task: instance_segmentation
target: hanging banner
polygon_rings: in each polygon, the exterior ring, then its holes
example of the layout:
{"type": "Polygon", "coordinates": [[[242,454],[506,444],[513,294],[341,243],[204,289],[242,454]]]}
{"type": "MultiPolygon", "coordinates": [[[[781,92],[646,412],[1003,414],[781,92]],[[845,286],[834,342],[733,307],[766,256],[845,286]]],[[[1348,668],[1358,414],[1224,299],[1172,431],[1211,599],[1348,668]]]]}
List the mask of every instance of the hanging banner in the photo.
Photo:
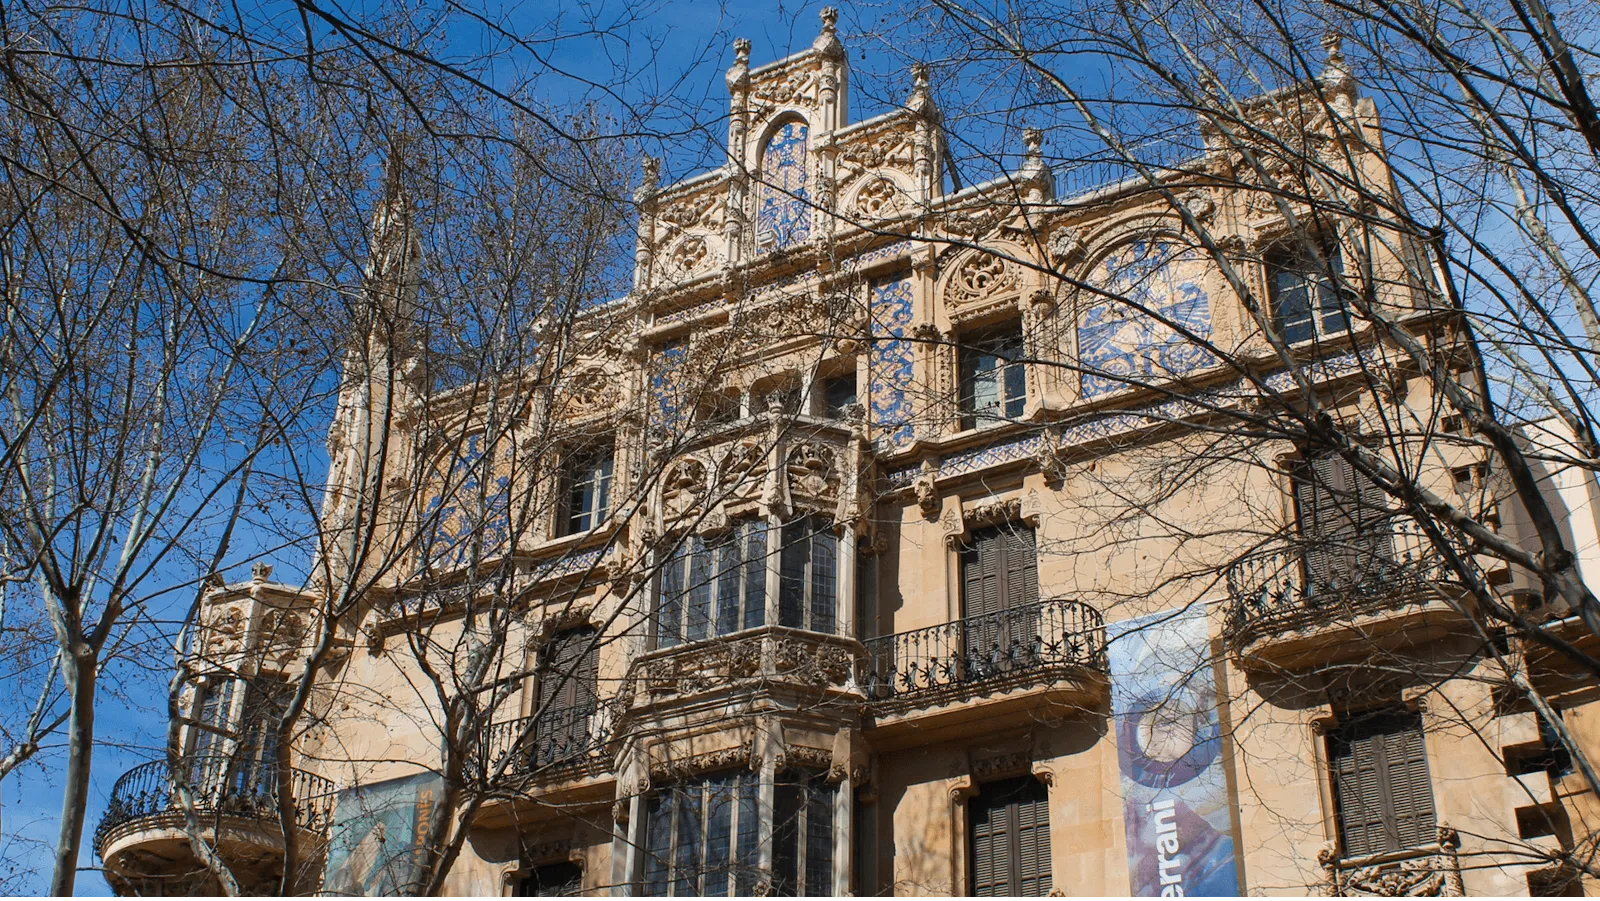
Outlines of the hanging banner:
{"type": "Polygon", "coordinates": [[[433,772],[353,787],[339,792],[332,828],[322,893],[355,896],[393,896],[415,893],[421,859],[421,845],[442,789],[442,779],[433,772]]]}
{"type": "Polygon", "coordinates": [[[1130,875],[1130,895],[1138,897],[1239,896],[1231,809],[1221,755],[1221,730],[1204,605],[1195,605],[1184,611],[1170,611],[1108,625],[1108,652],[1130,875]]]}

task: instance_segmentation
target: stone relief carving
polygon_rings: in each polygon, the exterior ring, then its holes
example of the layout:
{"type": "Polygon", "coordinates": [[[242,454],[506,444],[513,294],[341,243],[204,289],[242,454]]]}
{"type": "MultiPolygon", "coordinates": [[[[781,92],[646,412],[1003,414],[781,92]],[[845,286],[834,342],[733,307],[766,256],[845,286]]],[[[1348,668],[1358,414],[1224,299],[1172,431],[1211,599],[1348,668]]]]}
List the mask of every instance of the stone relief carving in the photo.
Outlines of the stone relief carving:
{"type": "Polygon", "coordinates": [[[990,501],[964,509],[962,517],[966,528],[974,528],[1011,522],[1022,518],[1024,511],[1024,502],[1022,498],[1011,498],[1009,499],[990,501]]]}
{"type": "Polygon", "coordinates": [[[946,287],[946,299],[953,306],[966,306],[989,298],[1012,287],[1015,282],[1015,278],[1005,260],[992,254],[981,251],[971,255],[963,261],[946,287]]]}
{"type": "Polygon", "coordinates": [[[725,486],[741,485],[747,488],[759,485],[769,470],[769,460],[767,450],[757,442],[747,441],[735,446],[724,459],[720,468],[720,483],[725,486]]]}
{"type": "Polygon", "coordinates": [[[620,405],[621,398],[613,379],[601,367],[591,366],[580,370],[569,382],[564,412],[568,418],[580,418],[616,410],[620,405]]]}
{"type": "Polygon", "coordinates": [[[1031,755],[1025,751],[1016,751],[1007,753],[972,759],[972,775],[976,781],[984,781],[1024,773],[1028,771],[1032,761],[1031,755]]]}
{"type": "Polygon", "coordinates": [[[835,454],[831,448],[804,442],[790,449],[787,456],[787,471],[791,491],[818,498],[831,498],[837,493],[839,478],[835,466],[835,454]]]}
{"type": "Polygon", "coordinates": [[[720,202],[722,198],[715,193],[706,193],[679,200],[669,205],[659,214],[659,218],[681,229],[698,228],[719,229],[723,226],[724,207],[720,202]]]}
{"type": "Polygon", "coordinates": [[[775,763],[778,770],[793,766],[820,769],[831,769],[833,755],[831,751],[805,746],[791,746],[779,751],[776,757],[775,763]]]}
{"type": "Polygon", "coordinates": [[[261,626],[261,639],[266,646],[263,651],[270,656],[280,665],[289,663],[304,646],[308,631],[306,622],[301,615],[291,610],[271,610],[264,615],[261,626]]]}
{"type": "Polygon", "coordinates": [[[1425,853],[1403,860],[1348,867],[1342,866],[1336,843],[1328,842],[1319,849],[1317,860],[1324,873],[1323,894],[1332,897],[1461,897],[1465,895],[1458,856],[1461,841],[1456,829],[1440,824],[1437,835],[1437,853],[1425,853]]]}
{"type": "Polygon", "coordinates": [[[923,460],[920,474],[913,481],[913,490],[920,510],[925,518],[934,518],[939,512],[941,501],[935,482],[938,469],[938,464],[931,460],[923,460]]]}
{"type": "Polygon", "coordinates": [[[690,236],[679,243],[670,254],[668,258],[669,263],[678,275],[691,275],[705,268],[710,258],[710,251],[705,239],[697,236],[690,236]]]}
{"type": "Polygon", "coordinates": [[[905,206],[905,198],[903,193],[895,182],[890,178],[880,176],[867,179],[856,192],[852,210],[857,216],[865,218],[876,218],[892,216],[902,211],[905,206]]]}
{"type": "Polygon", "coordinates": [[[672,781],[688,778],[703,772],[732,768],[747,765],[751,759],[750,748],[746,746],[737,746],[678,759],[652,759],[649,766],[650,778],[656,781],[672,781]]]}
{"type": "Polygon", "coordinates": [[[688,457],[674,463],[662,479],[662,498],[663,512],[669,516],[676,517],[690,509],[704,495],[706,488],[706,466],[699,458],[688,457]]]}
{"type": "Polygon", "coordinates": [[[774,663],[776,671],[787,678],[817,687],[825,687],[831,685],[842,685],[849,680],[854,664],[854,657],[844,648],[832,645],[821,645],[794,639],[785,638],[777,641],[774,647],[774,663]]]}
{"type": "Polygon", "coordinates": [[[238,606],[230,606],[216,616],[210,631],[215,654],[232,654],[240,652],[244,645],[247,621],[243,612],[238,606]]]}
{"type": "Polygon", "coordinates": [[[909,133],[898,130],[876,133],[869,138],[852,140],[841,149],[840,160],[848,166],[861,170],[881,169],[887,166],[904,167],[913,163],[913,151],[909,133]]]}

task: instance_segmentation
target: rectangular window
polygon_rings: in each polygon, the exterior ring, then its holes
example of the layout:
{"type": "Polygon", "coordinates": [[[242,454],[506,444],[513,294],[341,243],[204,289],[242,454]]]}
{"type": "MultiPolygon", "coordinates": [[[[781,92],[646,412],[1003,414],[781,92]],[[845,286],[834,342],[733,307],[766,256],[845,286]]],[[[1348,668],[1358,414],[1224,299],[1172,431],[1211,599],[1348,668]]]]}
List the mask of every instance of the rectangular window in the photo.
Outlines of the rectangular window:
{"type": "Polygon", "coordinates": [[[234,772],[232,791],[236,797],[253,797],[267,803],[275,786],[279,728],[291,697],[292,687],[287,676],[263,673],[246,681],[245,702],[243,706],[239,747],[233,756],[234,772]]]}
{"type": "Polygon", "coordinates": [[[657,608],[657,647],[667,647],[765,625],[767,535],[770,527],[760,520],[740,520],[727,532],[710,541],[696,534],[686,537],[672,557],[665,562],[660,573],[660,593],[657,608]]]}
{"type": "Polygon", "coordinates": [[[514,893],[516,897],[575,897],[583,895],[582,869],[577,863],[561,862],[534,867],[517,882],[514,893]]]}
{"type": "Polygon", "coordinates": [[[1048,788],[1031,775],[983,785],[977,796],[968,802],[971,894],[975,896],[1047,896],[1052,888],[1048,798],[1048,788]]]}
{"type": "Polygon", "coordinates": [[[1327,453],[1311,457],[1295,469],[1294,479],[1299,529],[1304,548],[1306,594],[1310,596],[1384,579],[1394,559],[1387,494],[1339,454],[1327,453]]]}
{"type": "Polygon", "coordinates": [[[1347,719],[1327,739],[1336,813],[1343,854],[1351,858],[1427,845],[1435,840],[1436,824],[1432,789],[1424,748],[1424,735],[1419,712],[1390,709],[1347,719]]]}
{"type": "Polygon", "coordinates": [[[591,446],[568,454],[563,466],[563,506],[560,524],[560,535],[570,535],[582,533],[598,526],[606,520],[610,511],[610,494],[613,471],[613,445],[608,441],[600,445],[591,446]]]}
{"type": "Polygon", "coordinates": [[[756,777],[752,773],[741,771],[704,776],[663,788],[650,798],[646,806],[643,895],[654,896],[699,897],[703,896],[754,895],[758,880],[759,799],[756,777]]]}
{"type": "Polygon", "coordinates": [[[586,753],[590,744],[590,724],[598,705],[598,632],[591,626],[557,632],[542,650],[536,671],[537,696],[531,765],[536,767],[554,764],[586,753]]]}
{"type": "Polygon", "coordinates": [[[962,339],[958,352],[958,367],[960,371],[960,395],[961,429],[969,429],[996,422],[1017,419],[1023,415],[1026,401],[1026,374],[1023,364],[1018,362],[1024,355],[1023,335],[1016,324],[1004,328],[986,331],[962,339]]]}
{"type": "Polygon", "coordinates": [[[858,402],[857,376],[855,372],[851,372],[826,379],[821,385],[821,398],[823,402],[823,416],[834,419],[844,418],[846,408],[858,402]]]}
{"type": "Polygon", "coordinates": [[[781,533],[779,625],[832,634],[836,630],[838,539],[830,520],[815,516],[806,516],[784,524],[781,533]]]}
{"type": "Polygon", "coordinates": [[[827,774],[822,771],[799,770],[779,773],[774,793],[773,852],[773,895],[786,897],[833,895],[832,849],[833,845],[833,798],[835,790],[827,781],[827,774]]]}
{"type": "Polygon", "coordinates": [[[1322,262],[1298,245],[1267,256],[1267,265],[1275,328],[1286,343],[1293,345],[1349,331],[1350,322],[1346,303],[1330,275],[1342,273],[1342,263],[1337,248],[1325,249],[1322,262]]]}

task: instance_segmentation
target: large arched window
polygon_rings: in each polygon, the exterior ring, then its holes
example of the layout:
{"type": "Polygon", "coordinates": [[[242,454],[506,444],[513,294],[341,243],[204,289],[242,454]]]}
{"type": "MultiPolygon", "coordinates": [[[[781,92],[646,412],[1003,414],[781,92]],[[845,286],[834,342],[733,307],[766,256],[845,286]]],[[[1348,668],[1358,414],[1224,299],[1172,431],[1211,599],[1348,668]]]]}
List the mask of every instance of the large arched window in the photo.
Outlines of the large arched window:
{"type": "Polygon", "coordinates": [[[762,150],[760,166],[761,184],[756,215],[756,239],[759,252],[766,252],[786,248],[810,240],[810,218],[808,180],[808,150],[809,128],[803,120],[792,120],[778,127],[768,139],[762,150]]]}

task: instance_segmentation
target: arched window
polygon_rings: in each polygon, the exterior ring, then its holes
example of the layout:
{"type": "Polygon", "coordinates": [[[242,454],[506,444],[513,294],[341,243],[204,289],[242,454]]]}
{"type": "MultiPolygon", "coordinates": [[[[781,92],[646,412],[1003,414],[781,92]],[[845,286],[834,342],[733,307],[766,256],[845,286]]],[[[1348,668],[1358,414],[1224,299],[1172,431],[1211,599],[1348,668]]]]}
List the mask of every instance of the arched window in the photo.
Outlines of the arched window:
{"type": "Polygon", "coordinates": [[[809,129],[804,121],[794,120],[782,125],[769,137],[762,150],[760,166],[761,186],[756,216],[756,238],[759,252],[765,252],[786,248],[810,240],[810,219],[808,183],[808,149],[809,129]]]}

